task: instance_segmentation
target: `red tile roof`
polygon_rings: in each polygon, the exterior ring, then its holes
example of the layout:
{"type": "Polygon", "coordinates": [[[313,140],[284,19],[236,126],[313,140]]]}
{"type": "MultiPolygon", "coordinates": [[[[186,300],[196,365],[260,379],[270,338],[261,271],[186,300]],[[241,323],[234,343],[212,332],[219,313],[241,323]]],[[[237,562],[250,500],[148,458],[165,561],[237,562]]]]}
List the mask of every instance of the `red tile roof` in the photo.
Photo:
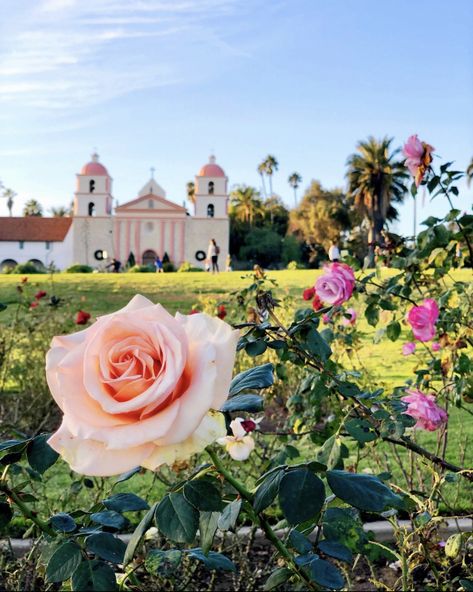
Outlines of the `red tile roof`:
{"type": "Polygon", "coordinates": [[[48,218],[42,217],[30,216],[28,217],[0,217],[0,241],[59,241],[63,241],[72,223],[72,218],[68,217],[52,217],[48,218]]]}

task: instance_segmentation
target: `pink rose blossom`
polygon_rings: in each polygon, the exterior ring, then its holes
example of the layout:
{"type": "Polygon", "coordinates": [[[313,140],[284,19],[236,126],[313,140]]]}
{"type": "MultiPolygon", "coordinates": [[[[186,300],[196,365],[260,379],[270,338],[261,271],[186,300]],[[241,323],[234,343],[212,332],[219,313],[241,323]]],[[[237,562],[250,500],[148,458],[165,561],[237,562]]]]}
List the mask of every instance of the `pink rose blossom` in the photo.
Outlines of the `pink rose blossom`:
{"type": "Polygon", "coordinates": [[[315,290],[320,299],[324,302],[334,306],[339,305],[347,301],[352,295],[355,284],[355,279],[353,270],[347,264],[335,262],[325,266],[323,274],[317,278],[315,285],[315,290]]]}
{"type": "Polygon", "coordinates": [[[349,314],[351,318],[348,318],[344,315],[342,315],[341,323],[345,326],[354,326],[356,322],[357,316],[357,315],[356,311],[352,308],[348,308],[345,312],[345,314],[349,314]]]}
{"type": "Polygon", "coordinates": [[[431,340],[435,335],[436,329],[435,325],[438,319],[439,313],[439,309],[435,300],[431,299],[425,299],[421,305],[412,307],[407,314],[407,321],[411,327],[415,338],[418,340],[423,342],[431,340]]]}
{"type": "Polygon", "coordinates": [[[326,313],[325,312],[322,316],[322,320],[324,324],[331,324],[332,322],[332,320],[330,316],[326,313]]]}
{"type": "Polygon", "coordinates": [[[403,344],[402,348],[402,352],[405,357],[414,353],[416,349],[416,344],[413,342],[407,342],[403,344]]]}
{"type": "Polygon", "coordinates": [[[68,335],[54,337],[46,359],[46,372],[49,389],[63,413],[62,425],[48,442],[69,464],[74,471],[87,475],[106,476],[120,474],[139,465],[152,470],[162,465],[186,459],[226,433],[224,416],[218,411],[228,396],[239,333],[223,321],[202,313],[171,316],[160,304],[156,305],[143,296],[137,295],[121,310],[101,317],[87,329],[68,335]]]}
{"type": "Polygon", "coordinates": [[[419,140],[417,135],[411,135],[408,139],[403,148],[403,154],[406,158],[405,164],[412,176],[414,177],[416,186],[419,186],[432,161],[431,153],[433,152],[434,148],[430,145],[419,140]]]}
{"type": "Polygon", "coordinates": [[[423,393],[415,388],[407,390],[408,395],[400,399],[408,405],[407,410],[404,412],[417,420],[415,427],[429,431],[434,431],[447,422],[448,416],[445,410],[437,405],[435,396],[423,393]]]}
{"type": "Polygon", "coordinates": [[[433,342],[431,345],[432,350],[433,352],[437,352],[441,350],[441,346],[439,342],[433,342]]]}

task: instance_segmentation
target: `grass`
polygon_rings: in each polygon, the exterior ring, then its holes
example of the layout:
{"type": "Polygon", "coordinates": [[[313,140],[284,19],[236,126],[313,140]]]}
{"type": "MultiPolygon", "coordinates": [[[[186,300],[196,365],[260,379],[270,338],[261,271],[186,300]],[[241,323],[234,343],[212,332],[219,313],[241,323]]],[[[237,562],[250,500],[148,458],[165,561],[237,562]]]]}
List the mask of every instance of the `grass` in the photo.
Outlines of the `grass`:
{"type": "MultiPolygon", "coordinates": [[[[212,298],[219,302],[228,302],[228,293],[249,285],[246,272],[234,272],[215,275],[204,273],[134,274],[58,274],[51,278],[46,275],[30,275],[28,284],[71,301],[80,309],[90,312],[93,317],[122,308],[137,292],[162,304],[171,312],[187,313],[203,298],[212,298]]],[[[383,386],[388,390],[401,385],[411,377],[419,360],[414,356],[406,358],[401,355],[401,344],[409,337],[405,327],[401,338],[395,342],[384,339],[379,343],[372,342],[375,330],[361,318],[358,323],[362,344],[358,359],[354,361],[346,357],[343,363],[357,367],[363,366],[371,375],[374,387],[383,386]]],[[[64,463],[57,463],[46,475],[46,487],[40,483],[35,484],[42,509],[51,512],[61,510],[70,495],[74,500],[74,507],[86,507],[86,503],[111,489],[114,480],[95,480],[92,488],[72,484],[78,480],[77,475],[71,474],[64,463]]],[[[473,432],[472,422],[465,423],[465,413],[451,408],[447,457],[450,462],[471,466],[473,462],[471,445],[473,432]]],[[[360,466],[380,473],[382,464],[388,464],[393,474],[393,482],[405,488],[403,467],[409,467],[411,462],[408,450],[400,449],[396,455],[388,444],[381,444],[374,450],[368,446],[361,454],[360,466]]],[[[302,306],[301,293],[305,287],[312,285],[318,272],[311,270],[269,272],[269,277],[278,281],[277,296],[285,295],[295,308],[302,306]]],[[[149,473],[133,477],[130,482],[118,485],[116,491],[130,490],[149,498],[159,499],[165,486],[149,473]]],[[[471,510],[471,500],[467,489],[453,484],[447,489],[449,506],[458,511],[471,510]]],[[[16,287],[22,276],[0,275],[0,303],[13,304],[17,299],[16,287]]],[[[420,432],[416,436],[419,443],[432,451],[436,451],[438,433],[420,432]]],[[[0,314],[0,326],[9,322],[14,307],[10,306],[0,314]]],[[[456,272],[456,280],[468,280],[469,271],[456,272]]],[[[301,446],[309,455],[311,450],[308,443],[301,446]]],[[[421,460],[417,457],[418,468],[423,469],[421,460]]],[[[388,319],[381,320],[379,329],[388,319]]],[[[384,274],[396,273],[385,269],[384,274]]]]}

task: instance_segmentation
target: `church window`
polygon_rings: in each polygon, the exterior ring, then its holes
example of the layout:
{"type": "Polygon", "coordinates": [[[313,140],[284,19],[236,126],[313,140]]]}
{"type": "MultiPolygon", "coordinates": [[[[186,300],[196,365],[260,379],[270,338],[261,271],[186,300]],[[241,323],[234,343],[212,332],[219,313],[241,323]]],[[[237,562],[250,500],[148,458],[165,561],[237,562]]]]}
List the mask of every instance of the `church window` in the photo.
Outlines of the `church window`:
{"type": "Polygon", "coordinates": [[[24,249],[24,241],[22,240],[20,241],[19,242],[19,249],[24,249]]]}
{"type": "Polygon", "coordinates": [[[95,214],[95,206],[94,202],[89,202],[88,207],[88,216],[94,216],[95,214]]]}
{"type": "Polygon", "coordinates": [[[212,195],[213,193],[214,195],[214,183],[215,182],[211,181],[208,184],[208,193],[212,195]]]}
{"type": "Polygon", "coordinates": [[[207,207],[207,217],[213,218],[215,213],[215,209],[213,204],[209,204],[207,207]]]}
{"type": "Polygon", "coordinates": [[[153,207],[154,209],[154,201],[153,199],[149,199],[148,202],[148,208],[152,209],[153,207]]]}
{"type": "Polygon", "coordinates": [[[92,193],[94,192],[95,188],[95,182],[94,180],[90,180],[89,183],[89,192],[92,193]]]}
{"type": "Polygon", "coordinates": [[[151,222],[147,222],[145,227],[147,232],[152,232],[154,228],[154,224],[151,222]]]}

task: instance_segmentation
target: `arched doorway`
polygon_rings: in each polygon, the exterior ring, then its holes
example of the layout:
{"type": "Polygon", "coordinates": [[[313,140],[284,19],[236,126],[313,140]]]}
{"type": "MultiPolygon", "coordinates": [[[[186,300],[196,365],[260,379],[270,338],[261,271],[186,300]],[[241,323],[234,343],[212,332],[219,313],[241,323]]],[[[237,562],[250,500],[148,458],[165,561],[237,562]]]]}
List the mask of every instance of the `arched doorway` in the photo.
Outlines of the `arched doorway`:
{"type": "Polygon", "coordinates": [[[0,264],[0,273],[6,273],[14,268],[17,264],[16,260],[10,259],[4,259],[0,264]]]}
{"type": "Polygon", "coordinates": [[[40,260],[36,259],[31,259],[27,262],[33,265],[39,272],[43,272],[45,271],[45,267],[43,263],[40,260]]]}
{"type": "Polygon", "coordinates": [[[144,265],[148,265],[153,266],[157,256],[156,252],[153,250],[147,250],[143,253],[142,258],[142,264],[144,265]]]}

